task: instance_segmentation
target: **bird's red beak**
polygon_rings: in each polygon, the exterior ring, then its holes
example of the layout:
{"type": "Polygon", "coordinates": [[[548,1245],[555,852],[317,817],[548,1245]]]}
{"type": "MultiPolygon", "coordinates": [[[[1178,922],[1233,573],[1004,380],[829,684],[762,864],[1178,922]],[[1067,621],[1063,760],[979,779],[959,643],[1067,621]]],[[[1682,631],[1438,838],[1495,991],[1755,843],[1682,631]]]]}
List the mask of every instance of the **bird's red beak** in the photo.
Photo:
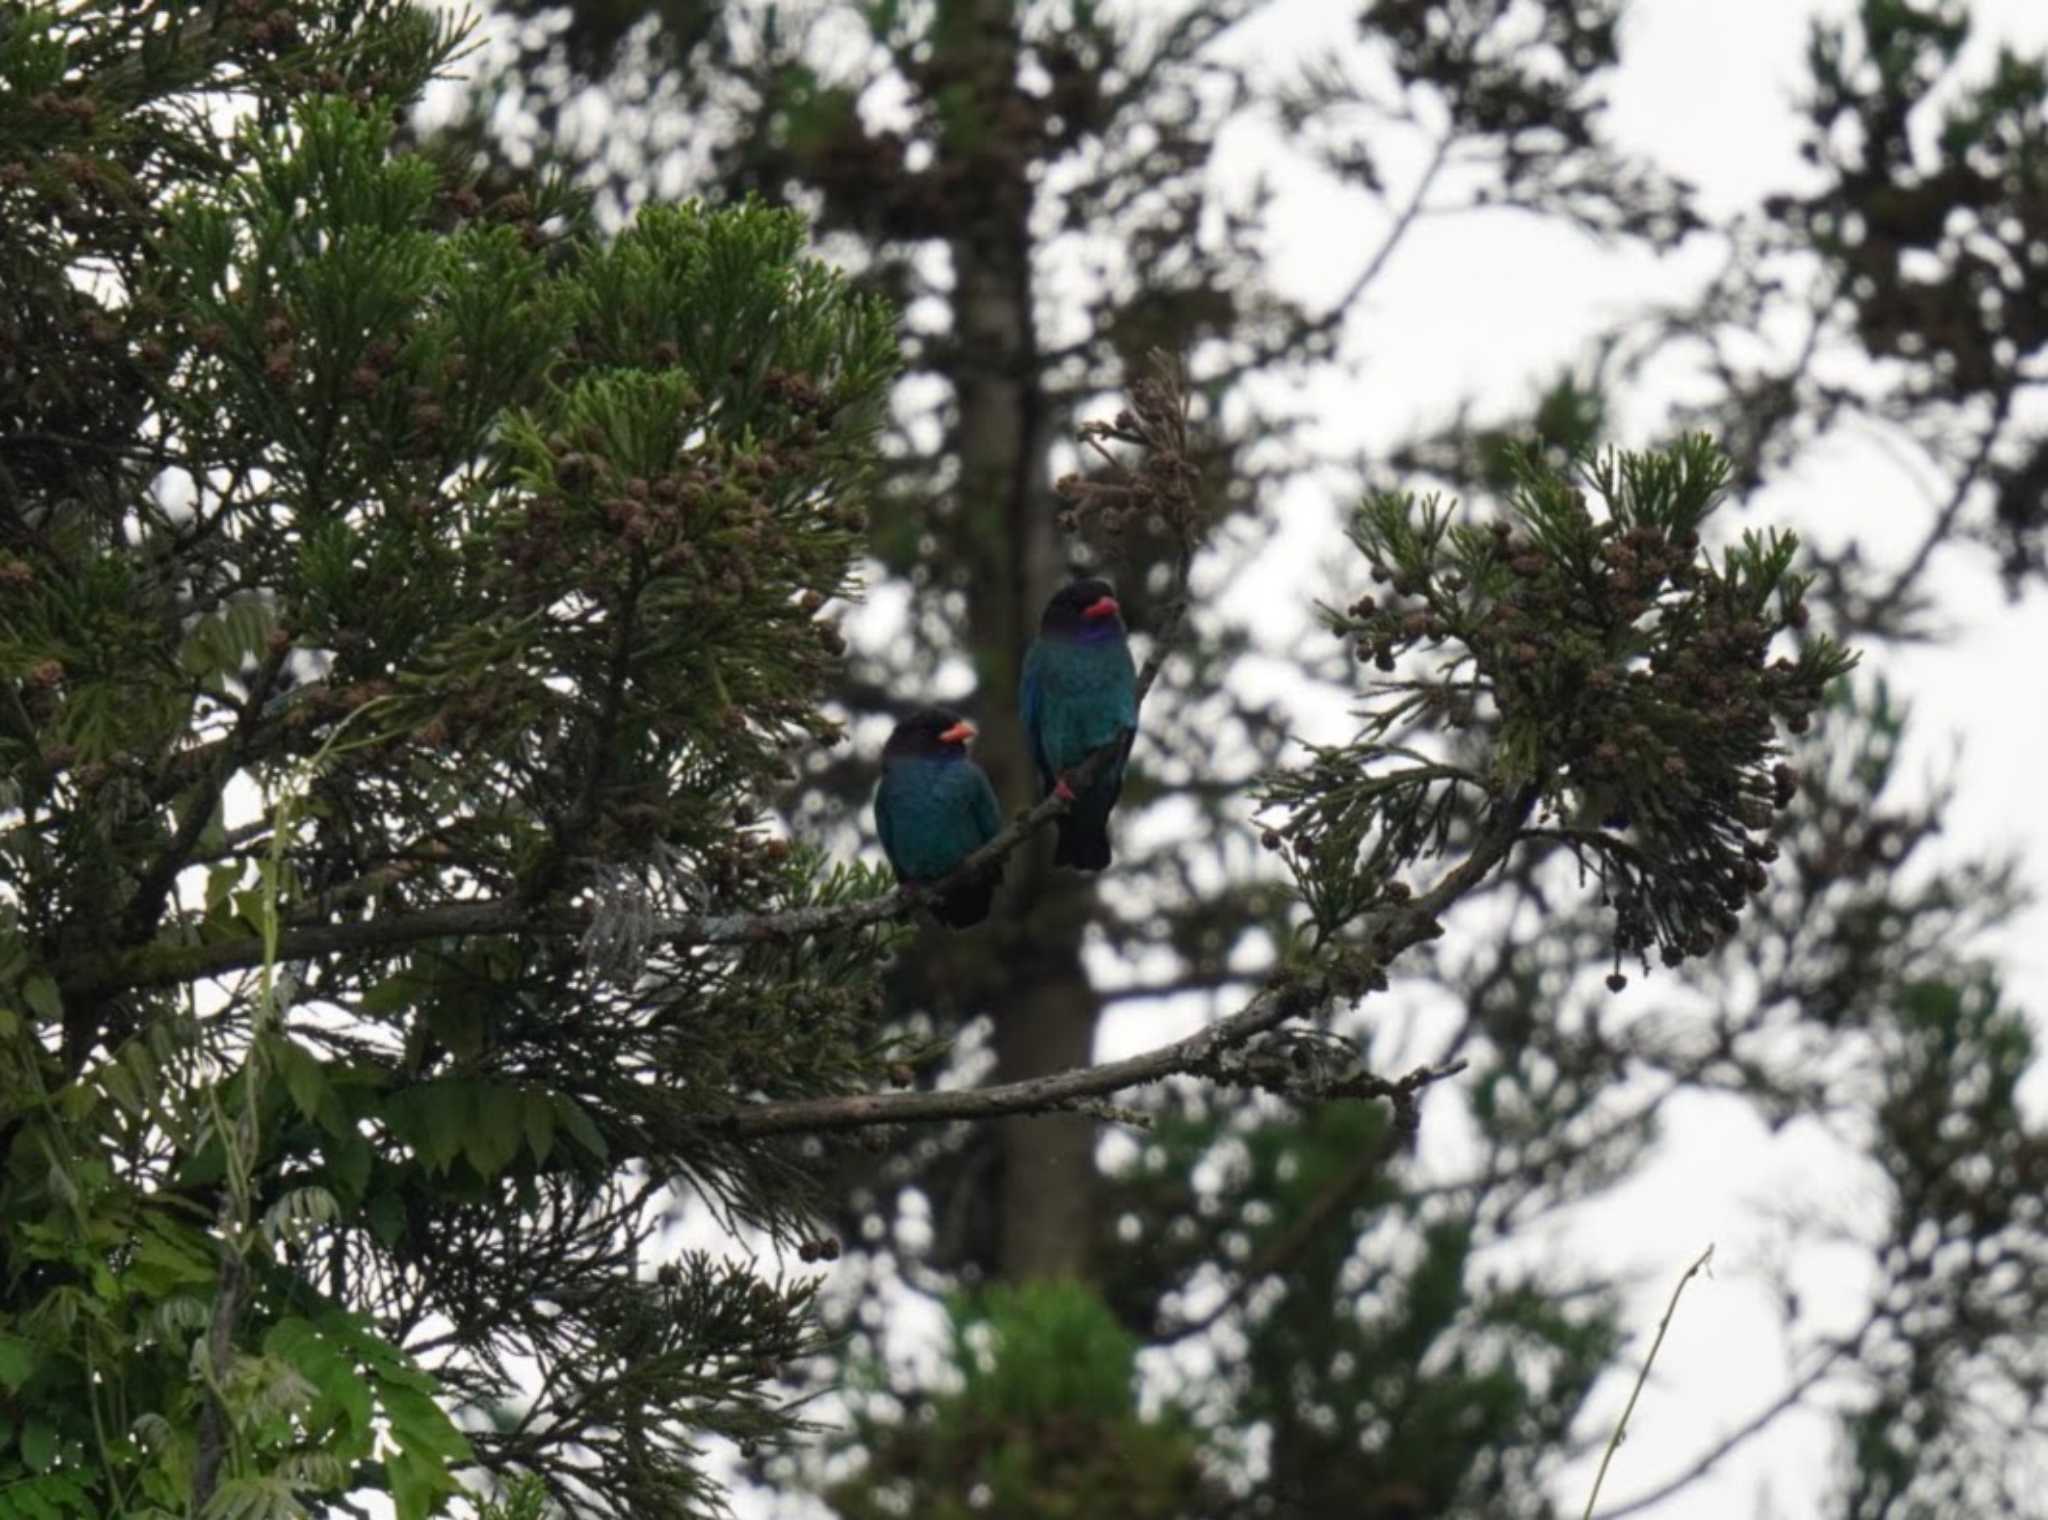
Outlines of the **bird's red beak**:
{"type": "Polygon", "coordinates": [[[948,744],[965,744],[977,737],[978,732],[971,723],[961,719],[939,735],[940,742],[948,744]]]}
{"type": "Polygon", "coordinates": [[[1119,616],[1121,606],[1113,596],[1103,596],[1083,610],[1083,617],[1091,620],[1101,618],[1119,616]]]}

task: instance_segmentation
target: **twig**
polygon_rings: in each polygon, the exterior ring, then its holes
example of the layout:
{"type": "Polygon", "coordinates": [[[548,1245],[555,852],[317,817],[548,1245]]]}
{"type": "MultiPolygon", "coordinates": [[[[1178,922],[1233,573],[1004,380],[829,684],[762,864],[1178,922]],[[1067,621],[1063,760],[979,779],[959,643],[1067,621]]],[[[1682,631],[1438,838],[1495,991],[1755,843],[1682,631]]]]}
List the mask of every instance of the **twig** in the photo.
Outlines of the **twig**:
{"type": "Polygon", "coordinates": [[[1692,1461],[1686,1468],[1652,1489],[1602,1513],[1595,1520],[1617,1520],[1655,1506],[1700,1479],[1732,1451],[1798,1403],[1855,1348],[1857,1336],[1830,1345],[1822,1357],[1778,1396],[1692,1461]]]}
{"type": "Polygon", "coordinates": [[[1680,1296],[1691,1279],[1709,1264],[1714,1248],[1711,1243],[1684,1273],[1675,1287],[1650,1349],[1621,1416],[1616,1425],[1605,1450],[1584,1510],[1584,1520],[1592,1520],[1595,1502],[1614,1454],[1625,1437],[1628,1423],[1666,1333],[1673,1319],[1680,1296]]]}

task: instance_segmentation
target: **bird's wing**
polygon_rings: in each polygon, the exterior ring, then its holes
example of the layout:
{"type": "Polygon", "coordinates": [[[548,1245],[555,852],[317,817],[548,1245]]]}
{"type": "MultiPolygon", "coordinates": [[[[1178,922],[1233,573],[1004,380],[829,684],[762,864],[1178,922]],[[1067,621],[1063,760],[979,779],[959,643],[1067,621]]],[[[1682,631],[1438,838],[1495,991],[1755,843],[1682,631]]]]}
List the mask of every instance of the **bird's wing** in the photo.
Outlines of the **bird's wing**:
{"type": "Polygon", "coordinates": [[[992,839],[1001,831],[1003,823],[1000,806],[985,773],[977,765],[974,769],[976,783],[972,795],[972,808],[979,835],[978,847],[992,839]]]}
{"type": "Polygon", "coordinates": [[[1032,752],[1032,757],[1044,791],[1050,791],[1056,779],[1045,752],[1040,724],[1043,701],[1041,686],[1042,645],[1034,640],[1027,654],[1020,683],[1019,700],[1020,713],[1032,752]]]}
{"type": "Polygon", "coordinates": [[[894,837],[894,809],[890,789],[890,775],[886,769],[875,796],[873,807],[878,834],[885,853],[893,866],[897,858],[894,837]]]}

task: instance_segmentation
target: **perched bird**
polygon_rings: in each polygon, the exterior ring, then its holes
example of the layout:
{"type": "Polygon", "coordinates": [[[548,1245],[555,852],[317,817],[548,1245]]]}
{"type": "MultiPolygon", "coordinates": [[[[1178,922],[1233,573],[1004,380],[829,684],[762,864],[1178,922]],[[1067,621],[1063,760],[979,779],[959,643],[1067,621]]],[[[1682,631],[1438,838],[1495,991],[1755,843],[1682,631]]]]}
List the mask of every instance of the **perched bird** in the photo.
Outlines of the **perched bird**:
{"type": "Polygon", "coordinates": [[[1136,675],[1113,587],[1106,580],[1091,578],[1071,582],[1052,597],[1043,613],[1039,634],[1025,658],[1019,704],[1044,796],[1056,791],[1073,798],[1074,806],[1059,821],[1054,863],[1086,870],[1101,870],[1112,861],[1106,821],[1120,794],[1127,756],[1136,730],[1136,675]],[[1074,797],[1064,774],[1098,748],[1120,738],[1122,748],[1079,797],[1074,797]]]}
{"type": "MultiPolygon", "coordinates": [[[[883,774],[874,799],[874,813],[883,848],[901,882],[915,884],[941,879],[1002,829],[1000,807],[984,771],[967,756],[967,744],[977,734],[973,726],[951,710],[929,706],[899,722],[883,750],[883,774]]],[[[984,877],[951,890],[931,904],[934,916],[951,928],[965,928],[987,919],[1000,866],[984,877]]]]}

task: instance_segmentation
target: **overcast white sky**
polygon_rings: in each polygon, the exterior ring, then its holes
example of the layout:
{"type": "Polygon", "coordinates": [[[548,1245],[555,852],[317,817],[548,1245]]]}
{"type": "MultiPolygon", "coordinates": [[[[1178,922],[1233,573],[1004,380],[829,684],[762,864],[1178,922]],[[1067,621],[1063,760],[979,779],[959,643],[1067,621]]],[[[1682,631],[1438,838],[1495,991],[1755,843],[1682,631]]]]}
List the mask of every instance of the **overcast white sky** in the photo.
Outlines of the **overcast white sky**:
{"type": "MultiPolygon", "coordinates": [[[[1790,1375],[1761,1271],[1768,1258],[1760,1201],[1856,1211],[1855,1163],[1803,1125],[1772,1136],[1739,1103],[1697,1099],[1672,1112],[1668,1160],[1573,1227],[1568,1249],[1585,1261],[1645,1275],[1633,1307],[1645,1344],[1684,1265],[1715,1243],[1714,1278],[1692,1284],[1602,1496],[1602,1510],[1656,1485],[1780,1393],[1790,1375]]],[[[1678,296],[1707,271],[1704,259],[1605,255],[1581,239],[1503,220],[1420,227],[1371,296],[1362,316],[1374,358],[1361,387],[1330,402],[1366,442],[1385,443],[1466,395],[1504,407],[1527,402],[1530,377],[1554,374],[1604,322],[1654,298],[1678,296]]],[[[1791,105],[1810,17],[1850,9],[1795,0],[1636,0],[1609,122],[1622,141],[1699,184],[1711,210],[1753,205],[1764,189],[1801,183],[1791,105]]],[[[1928,779],[1946,770],[1961,740],[1963,786],[1951,815],[1949,838],[1959,855],[1999,847],[2047,859],[2048,817],[2037,782],[2048,745],[2048,699],[2014,701],[2009,694],[2041,692],[2048,614],[2042,597],[2008,605],[1987,554],[1963,547],[1936,564],[1935,583],[1955,637],[1934,647],[1882,655],[1881,666],[1916,714],[1907,774],[1928,779]]],[[[1873,448],[1845,442],[1751,504],[1751,521],[1790,522],[1811,539],[1838,544],[1851,525],[1880,562],[1912,541],[1926,521],[1926,505],[1897,467],[1873,448]]],[[[1831,1425],[1793,1416],[1747,1447],[1687,1496],[1656,1509],[1659,1520],[1813,1516],[1830,1477],[1831,1425]]],[[[1322,195],[1301,212],[1301,236],[1280,238],[1281,269],[1305,291],[1342,289],[1376,223],[1322,195]]],[[[2037,909],[2000,945],[2012,997],[2038,1014],[2048,1007],[2048,915],[2037,909]]],[[[1852,1323],[1859,1309],[1853,1256],[1814,1256],[1798,1273],[1817,1318],[1852,1323]]],[[[1976,0],[1985,59],[1996,39],[2048,47],[2045,0],[1976,0]]],[[[1293,37],[1347,27],[1351,7],[1304,2],[1283,21],[1293,37]]],[[[1562,1511],[1577,1514],[1591,1478],[1591,1462],[1569,1473],[1556,1494],[1562,1511]]],[[[1623,415],[1651,428],[1666,397],[1629,397],[1623,415]]],[[[1603,1385],[1595,1406],[1616,1413],[1628,1390],[1620,1378],[1603,1385]]]]}
{"type": "MultiPolygon", "coordinates": [[[[1768,1257],[1760,1201],[1826,1203],[1831,1192],[1855,1193],[1856,1173],[1826,1140],[1796,1125],[1773,1137],[1739,1103],[1699,1099],[1674,1111],[1667,1160],[1574,1225],[1568,1249],[1591,1265],[1642,1276],[1633,1311],[1645,1344],[1681,1271],[1711,1242],[1715,1275],[1691,1285],[1603,1494],[1603,1510],[1656,1485],[1780,1393],[1790,1375],[1760,1273],[1768,1257]]],[[[1386,443],[1466,397],[1505,408],[1527,402],[1530,378],[1552,374],[1601,326],[1652,299],[1676,297],[1706,273],[1706,260],[1684,255],[1665,261],[1601,253],[1582,239],[1505,219],[1421,226],[1395,259],[1359,317],[1374,358],[1361,387],[1329,394],[1330,411],[1366,445],[1386,443]]],[[[1810,17],[1850,7],[1804,0],[1635,0],[1609,120],[1622,141],[1696,182],[1715,211],[1754,203],[1762,188],[1800,182],[1790,106],[1810,17]]],[[[2016,703],[2001,693],[2041,691],[2048,613],[2043,597],[2008,605],[1986,556],[1963,548],[1937,564],[1935,576],[1955,639],[1883,658],[1883,669],[1915,707],[1914,772],[1940,774],[1961,739],[1965,785],[1952,811],[1950,835],[1961,855],[2000,845],[2048,860],[2048,810],[2037,782],[2048,746],[2048,698],[2016,703]]],[[[1831,1425],[1791,1416],[1686,1495],[1655,1510],[1658,1520],[1805,1520],[1827,1487],[1831,1425]]],[[[1844,447],[1753,505],[1755,519],[1792,522],[1813,538],[1834,543],[1844,531],[1843,499],[1857,500],[1856,527],[1874,554],[1909,542],[1926,515],[1910,481],[1874,450],[1844,447]]],[[[1316,192],[1293,208],[1300,233],[1276,239],[1276,269],[1302,292],[1335,294],[1356,272],[1355,252],[1379,231],[1371,213],[1316,192]]],[[[2013,997],[2038,1013],[2048,1007],[2048,911],[2036,910],[2001,946],[2013,997]]],[[[1997,39],[2048,48],[2048,0],[1973,0],[1985,54],[1997,39]]],[[[1260,23],[1296,47],[1307,37],[1350,35],[1357,6],[1349,0],[1290,0],[1260,23]]],[[[1856,1280],[1847,1258],[1815,1257],[1800,1274],[1819,1313],[1854,1319],[1856,1280]]],[[[1120,1055],[1180,1033],[1156,1020],[1110,1031],[1103,1055],[1120,1055]]],[[[1240,595],[1299,608],[1298,570],[1241,586],[1240,595]]],[[[1566,1474],[1556,1493],[1561,1512],[1577,1514],[1591,1479],[1590,1461],[1566,1474]]],[[[1618,1412],[1628,1388],[1617,1376],[1596,1395],[1595,1424],[1618,1412]]],[[[1653,427],[1662,397],[1631,398],[1625,414],[1653,427]]]]}
{"type": "MultiPolygon", "coordinates": [[[[1856,1160],[1805,1125],[1770,1134],[1739,1102],[1697,1098],[1670,1109],[1667,1158],[1551,1241],[1596,1269],[1640,1276],[1632,1307],[1641,1351],[1684,1267],[1713,1243],[1713,1275],[1691,1285],[1602,1495],[1602,1511],[1655,1487],[1779,1395],[1791,1376],[1763,1272],[1772,1259],[1764,1205],[1857,1211],[1856,1160]]],[[[1373,448],[1444,416],[1461,397],[1503,409],[1527,404],[1531,382],[1584,355],[1586,340],[1619,316],[1690,290],[1713,266],[1705,246],[1665,259],[1603,251],[1578,236],[1503,217],[1420,225],[1373,289],[1353,330],[1372,357],[1360,383],[1324,391],[1334,439],[1373,448]]],[[[1807,0],[1634,0],[1608,122],[1623,143],[1698,184],[1711,212],[1753,205],[1768,189],[1801,184],[1792,108],[1810,18],[1851,8],[1807,0]]],[[[1882,653],[1882,669],[1916,713],[1907,774],[1930,780],[1947,771],[1960,739],[1964,778],[1948,834],[1959,856],[2001,846],[2047,859],[2048,815],[2035,784],[2048,743],[2048,700],[2020,704],[1996,693],[2037,689],[2048,627],[2044,598],[2008,605],[1987,554],[1964,548],[1937,562],[1933,577],[1955,638],[1917,651],[1882,653]]],[[[1749,522],[1791,523],[1812,540],[1835,544],[1852,528],[1880,564],[1914,541],[1927,516],[1913,483],[1876,448],[1845,442],[1749,504],[1749,522]]],[[[1654,1510],[1658,1520],[1801,1520],[1815,1513],[1830,1478],[1833,1426],[1820,1418],[1788,1416],[1687,1494],[1654,1510]]],[[[1275,274],[1301,295],[1336,295],[1382,228],[1372,209],[1298,180],[1279,204],[1273,241],[1275,274]]],[[[1232,594],[1249,605],[1300,611],[1304,564],[1321,558],[1340,507],[1304,488],[1288,536],[1232,594]]],[[[1249,44],[1293,51],[1353,35],[1355,3],[1290,0],[1263,15],[1249,44]]],[[[1813,1254],[1796,1272],[1815,1321],[1852,1323],[1860,1311],[1855,1253],[1813,1254]]],[[[2013,998],[2036,1011],[2048,1009],[2048,913],[2037,910],[2000,945],[2013,998]]],[[[2048,47],[2048,0],[1974,0],[1981,60],[1999,40],[2048,47]]],[[[1121,1056],[1183,1034],[1200,1012],[1193,1006],[1113,1022],[1098,1054],[1121,1056]]],[[[1591,1460],[1563,1475],[1556,1496],[1561,1513],[1578,1514],[1592,1477],[1591,1460]]],[[[1668,396],[1623,397],[1623,424],[1653,432],[1668,396]]],[[[1597,1393],[1592,1423],[1611,1422],[1626,1397],[1628,1377],[1613,1377],[1597,1393]]],[[[853,619],[856,636],[900,616],[900,601],[882,596],[853,619]]],[[[1252,132],[1231,144],[1245,168],[1273,169],[1269,145],[1252,132]]],[[[1424,1148],[1457,1149],[1457,1136],[1425,1110],[1424,1148]]]]}

